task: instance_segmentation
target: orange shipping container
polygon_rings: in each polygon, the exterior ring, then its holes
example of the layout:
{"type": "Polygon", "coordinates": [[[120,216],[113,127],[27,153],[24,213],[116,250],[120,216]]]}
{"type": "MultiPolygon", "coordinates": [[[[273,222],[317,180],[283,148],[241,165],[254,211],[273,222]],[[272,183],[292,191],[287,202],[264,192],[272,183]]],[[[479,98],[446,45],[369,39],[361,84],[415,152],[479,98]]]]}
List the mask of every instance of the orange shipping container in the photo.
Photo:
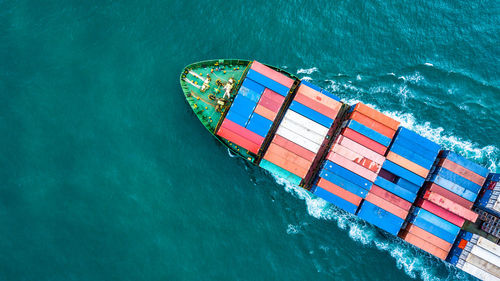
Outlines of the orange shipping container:
{"type": "Polygon", "coordinates": [[[272,142],[273,143],[288,150],[309,161],[313,162],[316,156],[316,154],[301,146],[297,144],[278,135],[275,135],[275,136],[272,142]]]}
{"type": "Polygon", "coordinates": [[[362,103],[357,103],[353,111],[362,113],[362,114],[367,116],[376,121],[377,121],[394,130],[398,129],[400,123],[399,122],[380,112],[362,103]]]}
{"type": "Polygon", "coordinates": [[[317,91],[302,84],[299,87],[298,92],[320,103],[325,105],[330,108],[334,111],[338,112],[342,104],[339,102],[317,91]]]}
{"type": "Polygon", "coordinates": [[[383,199],[370,192],[366,196],[365,200],[389,212],[405,220],[408,214],[408,211],[401,208],[395,205],[390,202],[383,199]]]}
{"type": "Polygon", "coordinates": [[[305,177],[310,167],[311,163],[305,159],[289,151],[274,144],[271,144],[264,157],[264,159],[302,178],[305,177]]]}
{"type": "Polygon", "coordinates": [[[397,154],[391,151],[390,150],[386,157],[389,160],[410,171],[424,178],[426,178],[429,172],[429,170],[424,168],[421,166],[397,154]]]}
{"type": "Polygon", "coordinates": [[[438,166],[444,167],[445,168],[471,181],[481,186],[483,186],[484,182],[485,182],[485,178],[467,169],[460,165],[455,163],[448,159],[444,158],[442,158],[439,162],[438,166]]]}
{"type": "Polygon", "coordinates": [[[333,153],[330,153],[327,157],[327,159],[351,171],[372,182],[374,182],[377,177],[377,174],[357,164],[342,156],[338,154],[333,153]]]}
{"type": "Polygon", "coordinates": [[[477,220],[478,214],[469,209],[466,208],[457,203],[452,201],[453,200],[448,199],[441,195],[430,191],[426,191],[423,198],[441,207],[446,210],[459,216],[472,222],[474,222],[477,220]]]}
{"type": "Polygon", "coordinates": [[[353,112],[350,117],[350,119],[354,120],[378,132],[385,136],[386,136],[392,139],[393,138],[396,131],[381,123],[374,120],[363,114],[359,112],[353,112]]]}
{"type": "Polygon", "coordinates": [[[294,98],[294,100],[295,100],[309,108],[322,114],[332,119],[335,119],[338,113],[338,110],[332,108],[315,99],[313,99],[307,96],[300,92],[298,92],[294,98]]]}
{"type": "Polygon", "coordinates": [[[406,230],[410,233],[411,233],[428,242],[429,242],[434,245],[445,251],[449,252],[452,246],[452,244],[436,236],[421,228],[410,223],[410,224],[407,225],[406,230]]]}
{"type": "Polygon", "coordinates": [[[413,204],[393,194],[392,193],[381,188],[374,184],[370,190],[370,192],[382,198],[403,209],[404,210],[409,211],[412,205],[413,204]]]}
{"type": "Polygon", "coordinates": [[[317,184],[320,187],[328,191],[333,194],[338,196],[343,199],[357,206],[361,203],[362,198],[326,180],[322,178],[321,177],[317,184]]]}
{"type": "Polygon", "coordinates": [[[404,239],[404,240],[425,251],[443,260],[445,260],[448,254],[448,252],[424,240],[413,234],[406,231],[403,231],[401,236],[400,237],[404,239]]]}
{"type": "Polygon", "coordinates": [[[276,116],[278,114],[274,112],[260,104],[258,104],[255,109],[254,112],[262,116],[271,121],[275,121],[274,120],[276,116]]]}
{"type": "Polygon", "coordinates": [[[348,159],[368,169],[373,172],[378,173],[381,167],[381,165],[374,162],[370,159],[364,156],[341,145],[337,144],[336,143],[330,153],[336,153],[341,155],[347,159],[348,159]]]}

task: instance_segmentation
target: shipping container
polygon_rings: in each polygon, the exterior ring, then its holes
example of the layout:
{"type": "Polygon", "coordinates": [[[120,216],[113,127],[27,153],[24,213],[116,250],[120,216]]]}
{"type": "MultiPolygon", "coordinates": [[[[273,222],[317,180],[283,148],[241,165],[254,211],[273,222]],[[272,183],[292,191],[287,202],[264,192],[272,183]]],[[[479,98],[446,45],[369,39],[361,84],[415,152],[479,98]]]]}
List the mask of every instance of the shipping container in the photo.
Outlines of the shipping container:
{"type": "Polygon", "coordinates": [[[345,178],[352,182],[357,184],[362,187],[369,189],[376,177],[376,174],[374,180],[369,179],[373,173],[366,169],[354,163],[349,161],[342,157],[338,155],[334,154],[332,159],[336,161],[334,162],[329,159],[324,162],[324,168],[331,171],[336,173],[340,176],[345,178]],[[351,169],[351,166],[356,166],[355,169],[351,169]],[[336,163],[336,162],[340,162],[341,163],[336,163]]]}
{"type": "Polygon", "coordinates": [[[320,147],[320,144],[317,144],[310,140],[297,133],[290,130],[281,126],[277,130],[276,134],[297,144],[309,150],[314,153],[317,153],[320,147]]]}
{"type": "Polygon", "coordinates": [[[255,109],[254,112],[254,113],[258,114],[271,121],[274,121],[277,115],[277,113],[265,107],[260,104],[258,104],[255,109]]]}
{"type": "MultiPolygon", "coordinates": [[[[285,116],[281,122],[279,128],[285,128],[290,130],[308,139],[316,144],[321,145],[323,142],[326,135],[327,134],[321,134],[317,132],[313,131],[313,129],[304,125],[298,123],[285,116]]],[[[289,110],[289,112],[287,114],[291,112],[289,110]]]]}
{"type": "MultiPolygon", "coordinates": [[[[242,93],[242,87],[255,93],[255,95],[253,98],[247,97],[256,103],[264,92],[265,88],[264,86],[251,79],[248,78],[243,81],[238,93],[239,96],[240,94],[244,96],[246,95],[246,93],[242,93]]],[[[247,90],[243,90],[244,92],[247,90]]]]}
{"type": "Polygon", "coordinates": [[[428,191],[436,193],[468,209],[472,208],[474,202],[468,200],[460,196],[455,193],[444,188],[440,186],[435,183],[428,182],[425,186],[426,187],[428,191]]]}
{"type": "Polygon", "coordinates": [[[270,129],[273,123],[271,120],[269,120],[262,116],[254,112],[249,120],[249,121],[246,126],[247,129],[265,138],[270,129]]]}
{"type": "MultiPolygon", "coordinates": [[[[428,150],[430,149],[420,142],[420,139],[408,139],[401,136],[400,134],[396,133],[395,138],[394,136],[393,146],[399,147],[403,147],[410,151],[414,153],[418,153],[420,157],[428,160],[434,162],[437,156],[438,152],[433,150],[428,150]]],[[[423,165],[412,159],[408,158],[414,162],[427,168],[426,165],[423,165]]],[[[397,152],[400,155],[405,157],[407,156],[397,152]]],[[[393,150],[392,146],[390,150],[393,150]]]]}
{"type": "Polygon", "coordinates": [[[500,278],[496,277],[489,273],[469,263],[464,263],[464,265],[460,268],[464,271],[482,280],[487,281],[500,281],[500,278]]]}
{"type": "Polygon", "coordinates": [[[359,112],[367,116],[376,121],[381,123],[394,130],[398,129],[400,123],[399,122],[380,112],[362,103],[357,103],[359,104],[356,104],[353,110],[355,112],[359,112]]]}
{"type": "Polygon", "coordinates": [[[356,142],[344,136],[340,135],[339,135],[338,139],[335,141],[335,145],[341,145],[353,151],[355,151],[367,158],[381,165],[385,161],[385,157],[375,152],[356,142]]]}
{"type": "MultiPolygon", "coordinates": [[[[260,105],[276,113],[278,113],[282,105],[282,103],[277,101],[275,101],[270,98],[263,95],[259,101],[258,105],[260,105]]],[[[268,90],[267,88],[266,90],[268,90]]],[[[282,97],[281,95],[280,97],[282,97]]]]}
{"type": "Polygon", "coordinates": [[[383,144],[378,143],[363,135],[353,130],[348,128],[344,128],[341,133],[344,136],[356,142],[381,155],[384,155],[387,149],[388,148],[382,145],[383,144]]]}
{"type": "Polygon", "coordinates": [[[314,121],[315,122],[327,128],[330,128],[334,121],[334,119],[328,117],[302,104],[297,101],[292,101],[291,105],[290,103],[289,111],[291,110],[314,121]]]}
{"type": "Polygon", "coordinates": [[[381,165],[362,155],[341,145],[337,144],[335,144],[332,148],[330,154],[334,153],[338,154],[355,163],[377,174],[381,167],[381,165]]]}
{"type": "Polygon", "coordinates": [[[265,87],[270,89],[275,92],[281,95],[286,97],[290,89],[290,88],[279,83],[255,71],[250,69],[247,74],[247,79],[249,78],[250,79],[265,87]]]}
{"type": "Polygon", "coordinates": [[[251,69],[275,81],[289,88],[291,88],[294,82],[295,81],[287,76],[286,76],[271,68],[266,66],[259,62],[255,61],[253,61],[251,67],[251,69]]]}
{"type": "Polygon", "coordinates": [[[305,95],[301,92],[298,92],[294,98],[294,101],[300,102],[302,104],[312,109],[317,112],[322,114],[330,118],[334,119],[337,115],[340,107],[338,107],[339,109],[334,109],[326,105],[315,99],[310,98],[310,97],[305,95]]]}
{"type": "Polygon", "coordinates": [[[289,120],[304,127],[309,130],[313,132],[322,136],[325,136],[328,132],[329,128],[321,125],[314,121],[293,111],[288,110],[285,115],[283,119],[289,120]]]}
{"type": "Polygon", "coordinates": [[[316,185],[335,195],[357,206],[360,204],[363,198],[359,196],[328,181],[322,178],[321,177],[316,185]]]}
{"type": "Polygon", "coordinates": [[[335,153],[332,153],[328,154],[327,159],[353,172],[372,182],[374,182],[377,177],[376,173],[340,155],[335,153]]]}
{"type": "Polygon", "coordinates": [[[390,146],[391,140],[391,139],[368,127],[354,120],[350,120],[346,122],[344,126],[353,130],[369,138],[386,147],[390,146]]]}
{"type": "MultiPolygon", "coordinates": [[[[288,153],[278,153],[272,150],[268,149],[268,150],[264,156],[264,159],[302,178],[305,177],[309,169],[304,167],[304,166],[297,163],[294,158],[294,154],[290,152],[288,153]]],[[[295,157],[298,158],[298,156],[295,157]]]]}
{"type": "Polygon", "coordinates": [[[355,214],[358,207],[358,206],[351,203],[319,187],[315,186],[314,189],[314,194],[319,197],[320,197],[329,202],[344,210],[353,214],[355,214]]]}
{"type": "Polygon", "coordinates": [[[302,179],[296,175],[264,159],[263,158],[260,162],[259,166],[262,168],[267,170],[290,183],[298,186],[300,183],[302,179]]]}
{"type": "Polygon", "coordinates": [[[396,205],[378,196],[371,192],[369,192],[365,198],[365,201],[369,202],[395,215],[404,220],[407,216],[408,215],[408,211],[403,209],[396,205]]]}
{"type": "Polygon", "coordinates": [[[463,187],[444,178],[440,175],[432,174],[429,179],[428,181],[436,184],[464,198],[469,201],[475,201],[477,194],[463,187]]]}
{"type": "Polygon", "coordinates": [[[367,201],[363,201],[360,208],[358,212],[358,216],[363,219],[372,224],[394,235],[397,235],[404,221],[404,220],[393,214],[367,201]]]}
{"type": "Polygon", "coordinates": [[[396,184],[385,179],[379,176],[375,181],[374,184],[375,185],[400,197],[410,202],[414,202],[415,198],[416,198],[417,194],[407,190],[401,187],[396,184]]]}
{"type": "Polygon", "coordinates": [[[415,143],[424,147],[425,149],[435,153],[437,155],[441,148],[440,145],[426,138],[411,130],[407,129],[401,126],[398,130],[397,135],[405,139],[415,143]]]}
{"type": "Polygon", "coordinates": [[[420,176],[424,178],[426,178],[429,172],[429,170],[405,158],[391,151],[386,155],[387,159],[396,164],[420,176]]]}
{"type": "Polygon", "coordinates": [[[395,183],[404,188],[414,193],[418,193],[421,187],[421,186],[416,185],[403,178],[398,177],[395,182],[395,183]]]}
{"type": "Polygon", "coordinates": [[[396,131],[379,122],[376,121],[359,112],[353,112],[350,117],[350,119],[354,120],[368,127],[391,139],[394,137],[396,131]]]}
{"type": "Polygon", "coordinates": [[[376,186],[378,185],[373,185],[370,191],[370,193],[372,193],[395,205],[404,210],[409,211],[412,205],[411,203],[404,199],[398,196],[397,196],[390,192],[383,189],[383,188],[376,186]]]}
{"type": "Polygon", "coordinates": [[[401,238],[413,245],[439,258],[443,260],[445,260],[448,254],[448,252],[419,237],[411,233],[405,231],[405,232],[402,233],[401,238]]]}
{"type": "Polygon", "coordinates": [[[500,264],[500,257],[489,251],[477,245],[473,245],[471,250],[469,254],[473,254],[479,257],[484,260],[493,264],[500,264]]]}
{"type": "Polygon", "coordinates": [[[415,208],[413,212],[414,215],[421,218],[426,220],[431,223],[445,230],[450,233],[456,237],[460,231],[460,227],[457,226],[424,209],[420,208],[415,208]]]}
{"type": "Polygon", "coordinates": [[[313,100],[317,101],[317,102],[326,106],[334,111],[339,111],[342,105],[343,104],[307,86],[303,84],[301,85],[300,85],[297,91],[298,94],[301,94],[308,97],[313,100]]]}
{"type": "Polygon", "coordinates": [[[449,211],[461,217],[470,221],[475,222],[478,216],[478,214],[449,199],[448,199],[441,195],[427,190],[423,197],[423,198],[428,200],[438,205],[444,209],[449,211]]]}
{"type": "Polygon", "coordinates": [[[423,229],[417,226],[410,223],[404,228],[410,233],[440,248],[447,252],[449,252],[452,246],[452,244],[442,239],[423,229]]]}
{"type": "Polygon", "coordinates": [[[490,241],[483,237],[478,237],[477,244],[478,245],[483,248],[489,251],[497,256],[500,256],[500,245],[498,245],[490,241]]]}
{"type": "Polygon", "coordinates": [[[429,155],[424,155],[421,150],[419,150],[411,144],[409,144],[410,148],[400,141],[397,141],[397,136],[396,139],[392,144],[389,149],[391,151],[407,159],[424,168],[429,169],[431,168],[435,160],[435,156],[430,158],[429,155]]]}
{"type": "Polygon", "coordinates": [[[495,276],[496,276],[500,277],[500,267],[481,258],[471,253],[466,259],[466,263],[467,262],[495,276]]]}
{"type": "Polygon", "coordinates": [[[409,215],[409,223],[411,223],[421,228],[442,239],[448,242],[449,243],[453,243],[456,237],[456,235],[450,233],[439,226],[432,223],[419,216],[417,216],[409,215]]]}
{"type": "Polygon", "coordinates": [[[422,186],[424,182],[425,179],[422,177],[388,160],[386,160],[383,165],[382,168],[400,177],[405,179],[414,184],[418,186],[422,186]]]}
{"type": "Polygon", "coordinates": [[[463,167],[483,177],[485,177],[488,175],[489,171],[488,169],[465,158],[452,151],[448,150],[444,150],[439,153],[439,157],[442,158],[446,158],[463,167]]]}
{"type": "Polygon", "coordinates": [[[307,160],[311,162],[313,162],[316,156],[316,154],[309,150],[297,144],[278,135],[275,135],[273,141],[271,142],[290,151],[307,160]]]}
{"type": "Polygon", "coordinates": [[[227,140],[236,144],[237,145],[242,147],[255,154],[257,154],[260,148],[261,144],[257,144],[242,136],[224,127],[222,127],[218,130],[217,135],[227,140]]]}
{"type": "MultiPolygon", "coordinates": [[[[320,178],[319,181],[324,182],[322,181],[327,181],[336,185],[362,198],[365,198],[368,192],[368,190],[358,185],[327,170],[322,169],[319,174],[320,178]]],[[[322,186],[322,184],[318,184],[318,185],[322,186]]]]}
{"type": "Polygon", "coordinates": [[[438,166],[442,167],[463,177],[477,184],[482,186],[485,182],[486,178],[475,173],[446,158],[441,158],[438,164],[438,166]]]}
{"type": "Polygon", "coordinates": [[[459,227],[462,227],[465,221],[465,219],[458,216],[447,210],[446,210],[439,206],[429,201],[420,199],[419,200],[415,205],[424,209],[454,224],[459,227]]]}
{"type": "Polygon", "coordinates": [[[237,96],[240,97],[244,97],[250,100],[254,103],[256,104],[260,100],[262,93],[264,89],[263,88],[261,92],[257,92],[253,90],[248,88],[245,86],[245,82],[247,82],[252,81],[248,79],[244,81],[238,92],[237,96]]]}
{"type": "Polygon", "coordinates": [[[437,167],[433,173],[433,174],[437,174],[446,179],[477,194],[478,193],[482,186],[479,185],[468,180],[461,176],[446,169],[442,167],[437,167]]]}

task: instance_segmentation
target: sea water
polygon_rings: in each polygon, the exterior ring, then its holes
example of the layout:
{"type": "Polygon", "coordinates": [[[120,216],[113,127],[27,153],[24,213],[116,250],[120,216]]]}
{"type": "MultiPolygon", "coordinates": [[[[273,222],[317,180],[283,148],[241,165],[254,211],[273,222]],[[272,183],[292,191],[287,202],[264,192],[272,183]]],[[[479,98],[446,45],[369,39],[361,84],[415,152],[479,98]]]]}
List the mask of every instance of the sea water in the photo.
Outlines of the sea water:
{"type": "Polygon", "coordinates": [[[500,78],[500,19],[498,3],[494,1],[168,1],[71,1],[0,1],[0,250],[0,280],[415,280],[473,280],[469,275],[401,241],[260,169],[234,157],[206,131],[186,103],[178,80],[183,66],[201,60],[219,58],[254,59],[283,68],[337,94],[347,103],[364,102],[400,121],[405,126],[497,172],[499,162],[500,78]]]}

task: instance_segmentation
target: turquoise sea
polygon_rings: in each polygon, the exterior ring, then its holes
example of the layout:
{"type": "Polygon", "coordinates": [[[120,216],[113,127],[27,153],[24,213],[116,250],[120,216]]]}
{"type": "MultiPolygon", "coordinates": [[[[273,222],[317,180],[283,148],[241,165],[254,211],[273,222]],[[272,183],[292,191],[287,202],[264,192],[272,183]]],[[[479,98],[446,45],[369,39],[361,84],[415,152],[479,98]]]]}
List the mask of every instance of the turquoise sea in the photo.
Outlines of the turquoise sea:
{"type": "Polygon", "coordinates": [[[500,172],[500,129],[500,5],[498,1],[435,0],[431,1],[371,1],[349,0],[327,1],[135,1],[129,0],[43,1],[13,0],[0,3],[0,280],[474,280],[470,276],[361,221],[233,156],[202,127],[186,102],[178,82],[182,67],[196,61],[215,58],[255,59],[284,68],[338,94],[345,102],[364,102],[400,120],[406,126],[492,169],[500,172]]]}

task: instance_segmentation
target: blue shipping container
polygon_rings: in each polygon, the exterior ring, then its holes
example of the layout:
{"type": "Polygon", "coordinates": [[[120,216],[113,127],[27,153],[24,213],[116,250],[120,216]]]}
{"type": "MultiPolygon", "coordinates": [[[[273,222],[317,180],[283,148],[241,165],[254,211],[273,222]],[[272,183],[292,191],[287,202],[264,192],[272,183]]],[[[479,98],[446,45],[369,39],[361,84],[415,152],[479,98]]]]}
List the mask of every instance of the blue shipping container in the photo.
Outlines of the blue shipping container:
{"type": "Polygon", "coordinates": [[[398,185],[383,178],[379,176],[375,181],[374,184],[410,202],[414,202],[416,198],[417,194],[410,191],[398,185]]]}
{"type": "Polygon", "coordinates": [[[400,177],[405,179],[414,184],[421,187],[425,180],[424,178],[400,166],[386,159],[383,164],[382,168],[400,177]]]}
{"type": "Polygon", "coordinates": [[[406,147],[401,143],[403,142],[395,140],[389,149],[389,151],[391,151],[397,154],[398,155],[403,157],[426,169],[430,169],[434,163],[435,157],[431,158],[428,158],[433,155],[428,154],[424,156],[421,150],[417,150],[414,146],[412,150],[406,147]]]}
{"type": "Polygon", "coordinates": [[[340,102],[341,99],[337,96],[332,93],[327,91],[323,89],[322,88],[321,93],[335,100],[340,102]]]}
{"type": "Polygon", "coordinates": [[[389,137],[385,136],[374,130],[354,120],[349,120],[347,124],[347,127],[371,139],[387,147],[388,146],[390,145],[391,140],[389,137]]]}
{"type": "Polygon", "coordinates": [[[371,188],[372,184],[370,181],[343,167],[329,160],[326,160],[324,164],[324,168],[353,183],[368,190],[371,188]]]}
{"type": "Polygon", "coordinates": [[[481,186],[457,174],[443,167],[437,167],[433,174],[437,174],[450,181],[471,191],[475,193],[478,193],[481,188],[481,186]]]}
{"type": "Polygon", "coordinates": [[[397,132],[396,135],[406,139],[418,145],[422,146],[426,149],[430,151],[435,153],[437,155],[441,148],[440,145],[424,137],[413,131],[403,127],[400,127],[397,132]]]}
{"type": "Polygon", "coordinates": [[[265,138],[267,134],[271,127],[273,123],[273,122],[256,113],[253,113],[246,127],[249,130],[265,138]]]}
{"type": "Polygon", "coordinates": [[[281,95],[286,97],[289,91],[289,88],[265,76],[257,72],[250,69],[247,74],[247,77],[277,93],[281,95]]]}
{"type": "Polygon", "coordinates": [[[433,224],[440,227],[456,237],[460,231],[460,227],[457,226],[438,216],[424,209],[416,207],[414,210],[413,214],[424,219],[433,224]]]}
{"type": "Polygon", "coordinates": [[[414,141],[405,138],[400,135],[395,134],[394,141],[393,143],[406,148],[407,149],[413,152],[417,152],[420,156],[431,161],[435,160],[438,154],[437,152],[427,149],[423,144],[414,142],[414,141]]]}
{"type": "Polygon", "coordinates": [[[488,175],[489,171],[488,169],[469,160],[463,157],[452,151],[448,150],[445,150],[440,153],[439,157],[448,159],[453,162],[481,176],[485,177],[488,175]]]}
{"type": "Polygon", "coordinates": [[[446,241],[450,243],[453,243],[456,237],[456,235],[454,235],[436,225],[435,225],[420,217],[416,216],[411,216],[409,222],[412,223],[417,226],[446,241]]]}
{"type": "Polygon", "coordinates": [[[327,128],[330,128],[334,121],[334,120],[308,107],[296,101],[292,101],[289,108],[290,109],[297,113],[310,119],[318,123],[327,128]]]}
{"type": "MultiPolygon", "coordinates": [[[[247,88],[258,94],[259,96],[262,95],[265,89],[265,87],[251,79],[247,78],[242,82],[242,86],[247,88]]],[[[258,102],[257,100],[256,102],[258,102]]]]}
{"type": "Polygon", "coordinates": [[[433,174],[429,179],[429,181],[435,183],[440,186],[466,199],[469,201],[474,202],[477,196],[477,194],[446,179],[439,175],[433,174]]]}
{"type": "Polygon", "coordinates": [[[365,198],[368,192],[369,191],[337,175],[336,174],[324,169],[323,168],[320,172],[319,176],[325,180],[326,180],[356,195],[362,197],[360,198],[365,198]]]}
{"type": "Polygon", "coordinates": [[[247,98],[256,103],[258,103],[260,99],[261,95],[261,93],[258,93],[242,85],[240,88],[237,96],[242,96],[247,98]]]}
{"type": "Polygon", "coordinates": [[[403,178],[399,178],[396,180],[396,184],[414,193],[418,193],[421,187],[414,184],[403,178]]]}
{"type": "Polygon", "coordinates": [[[367,201],[363,201],[363,202],[358,213],[359,217],[376,226],[396,236],[400,230],[404,220],[389,212],[367,201]]]}
{"type": "Polygon", "coordinates": [[[317,186],[314,186],[315,189],[314,194],[319,197],[320,197],[329,202],[344,210],[353,214],[355,214],[358,207],[358,206],[355,205],[317,186]]]}
{"type": "Polygon", "coordinates": [[[499,182],[500,180],[500,173],[490,173],[489,175],[488,173],[487,179],[494,182],[499,182]]]}

